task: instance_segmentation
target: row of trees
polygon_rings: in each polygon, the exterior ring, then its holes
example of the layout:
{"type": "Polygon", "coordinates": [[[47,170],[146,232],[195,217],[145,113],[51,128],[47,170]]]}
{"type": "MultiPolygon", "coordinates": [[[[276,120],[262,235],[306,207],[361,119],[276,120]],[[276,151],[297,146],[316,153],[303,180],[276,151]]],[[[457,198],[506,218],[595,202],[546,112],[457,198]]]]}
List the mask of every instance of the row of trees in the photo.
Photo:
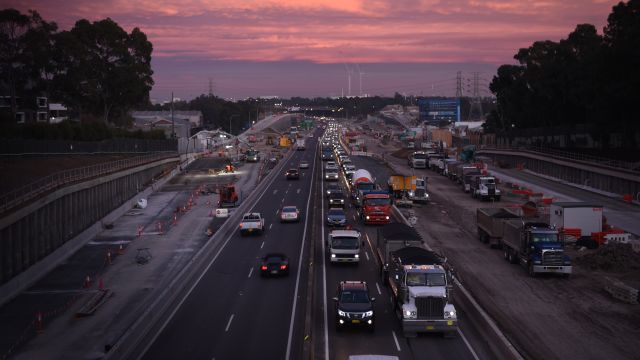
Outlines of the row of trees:
{"type": "Polygon", "coordinates": [[[608,140],[611,133],[625,133],[625,148],[636,148],[636,135],[640,130],[640,108],[637,103],[640,96],[640,0],[632,0],[614,5],[603,34],[599,35],[594,25],[582,24],[560,42],[540,41],[518,51],[514,57],[519,65],[501,65],[489,88],[497,96],[497,107],[488,117],[485,127],[488,132],[506,132],[513,128],[520,129],[561,126],[568,127],[586,124],[604,147],[608,147],[608,140]]]}
{"type": "Polygon", "coordinates": [[[124,124],[129,110],[138,105],[148,103],[150,90],[153,84],[151,65],[152,46],[144,33],[135,27],[129,34],[110,18],[94,22],[83,19],[76,22],[70,31],[58,31],[57,23],[45,21],[35,10],[24,14],[14,9],[0,10],[0,90],[9,96],[11,113],[0,121],[14,122],[19,100],[43,95],[63,103],[80,118],[98,118],[107,123],[124,124]]]}

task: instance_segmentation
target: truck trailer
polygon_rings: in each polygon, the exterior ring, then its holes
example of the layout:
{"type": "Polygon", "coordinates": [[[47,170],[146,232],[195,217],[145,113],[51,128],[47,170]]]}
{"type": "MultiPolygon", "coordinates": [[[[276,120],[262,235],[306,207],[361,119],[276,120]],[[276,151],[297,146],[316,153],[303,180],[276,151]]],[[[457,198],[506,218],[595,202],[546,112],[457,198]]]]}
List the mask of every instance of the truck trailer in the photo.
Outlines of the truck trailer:
{"type": "Polygon", "coordinates": [[[376,255],[379,259],[381,280],[384,284],[389,286],[391,290],[394,309],[401,322],[403,333],[406,337],[414,337],[419,332],[441,332],[447,334],[454,334],[458,328],[458,321],[455,307],[452,303],[451,298],[453,275],[445,259],[432,251],[427,249],[422,239],[415,229],[403,223],[392,223],[382,228],[378,229],[376,243],[376,255]]]}

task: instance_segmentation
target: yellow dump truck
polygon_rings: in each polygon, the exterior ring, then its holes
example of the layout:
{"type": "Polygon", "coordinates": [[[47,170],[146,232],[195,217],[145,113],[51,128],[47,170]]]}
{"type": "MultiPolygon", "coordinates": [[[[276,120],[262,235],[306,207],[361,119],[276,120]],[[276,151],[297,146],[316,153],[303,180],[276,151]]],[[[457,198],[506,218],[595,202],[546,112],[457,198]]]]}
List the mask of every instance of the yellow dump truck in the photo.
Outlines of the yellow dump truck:
{"type": "Polygon", "coordinates": [[[428,202],[429,196],[426,190],[426,178],[421,177],[396,174],[390,176],[388,182],[389,192],[397,199],[401,199],[408,200],[412,202],[428,202]]]}

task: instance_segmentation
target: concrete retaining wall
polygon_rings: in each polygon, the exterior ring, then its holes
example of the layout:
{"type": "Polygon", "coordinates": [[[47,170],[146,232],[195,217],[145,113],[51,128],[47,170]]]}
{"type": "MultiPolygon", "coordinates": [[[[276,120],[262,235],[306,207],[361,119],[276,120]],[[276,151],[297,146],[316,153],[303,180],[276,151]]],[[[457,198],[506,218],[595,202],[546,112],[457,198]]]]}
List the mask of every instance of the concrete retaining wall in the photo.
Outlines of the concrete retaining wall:
{"type": "Polygon", "coordinates": [[[167,159],[59,189],[8,215],[0,220],[0,289],[0,306],[26,288],[76,251],[85,243],[102,230],[102,226],[125,213],[140,196],[147,196],[154,188],[168,179],[176,166],[178,159],[167,159]],[[166,176],[153,185],[152,181],[164,174],[166,176]]]}

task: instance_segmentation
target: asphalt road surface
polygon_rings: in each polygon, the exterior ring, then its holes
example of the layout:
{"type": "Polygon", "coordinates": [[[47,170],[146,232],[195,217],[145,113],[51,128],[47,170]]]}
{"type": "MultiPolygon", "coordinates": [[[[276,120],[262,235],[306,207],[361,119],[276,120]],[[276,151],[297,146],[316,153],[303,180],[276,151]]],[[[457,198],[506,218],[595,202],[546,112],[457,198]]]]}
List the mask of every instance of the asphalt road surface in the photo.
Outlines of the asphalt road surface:
{"type": "Polygon", "coordinates": [[[144,359],[174,358],[197,359],[301,359],[304,321],[304,304],[307,269],[303,260],[310,238],[304,227],[311,220],[307,214],[311,200],[311,191],[316,159],[316,139],[307,139],[309,145],[306,151],[296,151],[282,169],[297,168],[299,160],[306,159],[312,166],[302,171],[301,180],[286,180],[283,174],[275,178],[250,211],[261,212],[266,221],[266,231],[262,235],[241,237],[239,231],[233,234],[192,290],[167,321],[164,327],[144,355],[144,359]],[[260,257],[269,252],[282,252],[288,255],[291,267],[289,276],[280,278],[261,278],[259,271],[260,257]],[[295,205],[301,210],[302,221],[298,223],[279,223],[279,209],[285,205],[295,205]]]}

